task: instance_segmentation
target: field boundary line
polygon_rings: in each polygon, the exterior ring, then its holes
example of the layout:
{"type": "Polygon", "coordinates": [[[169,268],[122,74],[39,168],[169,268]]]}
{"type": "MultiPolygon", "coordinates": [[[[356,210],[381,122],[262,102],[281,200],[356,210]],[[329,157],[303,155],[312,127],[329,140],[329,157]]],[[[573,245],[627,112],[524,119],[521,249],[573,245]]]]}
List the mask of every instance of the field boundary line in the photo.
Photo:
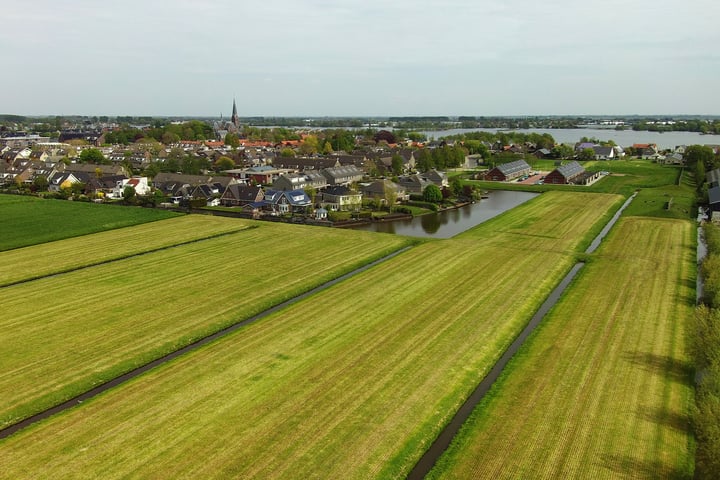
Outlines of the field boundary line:
{"type": "Polygon", "coordinates": [[[225,232],[222,232],[173,244],[133,253],[118,256],[95,262],[93,262],[79,266],[66,268],[50,273],[30,277],[5,283],[0,283],[0,289],[27,283],[43,279],[66,274],[86,269],[116,262],[175,248],[185,246],[234,234],[258,228],[258,226],[252,225],[225,232]]]}
{"type": "MultiPolygon", "coordinates": [[[[420,480],[425,478],[448,448],[460,429],[480,402],[489,391],[510,361],[523,345],[532,332],[538,327],[546,315],[559,299],[585,265],[585,262],[580,261],[575,263],[572,267],[546,298],[523,329],[503,353],[485,377],[478,384],[423,454],[407,475],[407,480],[420,480]]],[[[637,194],[635,191],[618,209],[591,243],[585,252],[589,254],[596,250],[620,217],[625,208],[633,201],[637,194]]]]}
{"type": "Polygon", "coordinates": [[[206,336],[114,378],[57,405],[44,410],[0,430],[0,440],[6,438],[23,429],[52,416],[70,409],[107,391],[123,384],[170,361],[189,353],[226,336],[244,327],[333,286],[397,256],[415,247],[417,245],[407,245],[384,256],[326,282],[294,297],[273,306],[249,318],[240,321],[206,336]]]}

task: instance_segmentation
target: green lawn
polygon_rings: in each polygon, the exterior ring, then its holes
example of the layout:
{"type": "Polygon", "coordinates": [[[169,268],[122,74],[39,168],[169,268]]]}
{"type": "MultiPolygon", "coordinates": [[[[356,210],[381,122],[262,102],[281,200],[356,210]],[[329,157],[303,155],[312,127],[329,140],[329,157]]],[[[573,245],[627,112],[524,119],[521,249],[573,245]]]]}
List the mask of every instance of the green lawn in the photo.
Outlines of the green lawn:
{"type": "Polygon", "coordinates": [[[50,200],[33,197],[0,194],[0,217],[2,221],[2,236],[0,236],[0,251],[93,233],[178,216],[178,214],[157,209],[146,209],[138,207],[125,207],[59,200],[50,200]]]}
{"type": "Polygon", "coordinates": [[[251,228],[252,222],[209,216],[194,215],[175,217],[168,219],[86,235],[0,252],[0,287],[13,283],[69,271],[87,266],[94,265],[164,248],[251,228]]]}
{"type": "MultiPolygon", "coordinates": [[[[553,194],[551,200],[523,205],[526,221],[514,217],[460,238],[425,243],[388,261],[93,400],[79,408],[22,431],[0,443],[0,462],[7,476],[187,478],[396,478],[405,476],[449,418],[503,352],[571,264],[585,233],[618,198],[598,195],[576,205],[568,194],[553,194]],[[554,224],[551,236],[540,223],[549,217],[554,224]],[[574,215],[574,223],[559,220],[574,215]],[[543,214],[534,215],[532,204],[543,214]]],[[[186,267],[206,256],[183,256],[186,267]]],[[[235,234],[239,237],[256,234],[260,228],[235,234]]],[[[203,298],[189,290],[188,298],[203,298]]],[[[384,236],[369,234],[372,242],[384,236]]],[[[170,268],[154,262],[160,271],[170,268]]]]}
{"type": "Polygon", "coordinates": [[[689,419],[693,396],[693,379],[685,342],[687,325],[694,311],[694,229],[689,221],[626,217],[617,225],[597,255],[583,270],[560,302],[522,348],[464,426],[458,438],[433,471],[432,478],[692,478],[693,440],[689,419]]]}
{"type": "MultiPolygon", "coordinates": [[[[408,244],[408,240],[402,237],[361,232],[222,219],[230,225],[253,224],[257,227],[164,250],[2,288],[3,314],[0,320],[0,426],[12,423],[67,399],[117,375],[290,298],[408,244]]],[[[209,224],[207,217],[192,217],[181,224],[183,229],[200,231],[209,224]]],[[[160,237],[171,234],[173,228],[161,221],[153,235],[160,237]]],[[[55,252],[58,244],[47,244],[50,251],[55,252]]]]}

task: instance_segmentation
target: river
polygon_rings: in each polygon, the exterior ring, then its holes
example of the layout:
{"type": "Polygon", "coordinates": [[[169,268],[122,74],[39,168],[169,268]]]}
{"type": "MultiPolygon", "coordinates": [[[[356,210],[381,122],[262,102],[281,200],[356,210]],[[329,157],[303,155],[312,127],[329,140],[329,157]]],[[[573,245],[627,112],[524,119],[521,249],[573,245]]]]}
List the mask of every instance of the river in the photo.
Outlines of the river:
{"type": "Polygon", "coordinates": [[[537,193],[514,191],[493,191],[488,194],[488,198],[483,199],[479,202],[455,209],[448,210],[415,217],[411,219],[386,222],[375,222],[354,227],[354,229],[419,237],[450,238],[521,204],[537,196],[537,193]]]}

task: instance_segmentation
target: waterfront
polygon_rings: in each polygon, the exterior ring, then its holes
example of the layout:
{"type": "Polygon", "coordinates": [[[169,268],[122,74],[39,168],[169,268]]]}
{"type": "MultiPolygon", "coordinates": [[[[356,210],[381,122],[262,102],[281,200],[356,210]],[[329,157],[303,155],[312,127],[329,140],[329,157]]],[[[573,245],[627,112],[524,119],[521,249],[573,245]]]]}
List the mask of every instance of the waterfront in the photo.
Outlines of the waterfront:
{"type": "Polygon", "coordinates": [[[354,229],[419,237],[450,238],[521,204],[537,196],[537,193],[514,191],[492,191],[483,199],[479,202],[454,209],[441,211],[415,217],[410,219],[387,222],[375,222],[352,227],[354,229]]]}

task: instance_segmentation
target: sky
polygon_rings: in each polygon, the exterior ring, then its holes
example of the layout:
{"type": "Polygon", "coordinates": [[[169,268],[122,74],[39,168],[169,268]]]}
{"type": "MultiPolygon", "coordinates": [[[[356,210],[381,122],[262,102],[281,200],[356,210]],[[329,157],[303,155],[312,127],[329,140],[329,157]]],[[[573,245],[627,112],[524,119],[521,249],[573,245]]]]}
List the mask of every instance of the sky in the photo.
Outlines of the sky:
{"type": "Polygon", "coordinates": [[[84,0],[0,0],[0,53],[0,114],[37,115],[230,116],[234,97],[240,116],[373,116],[470,115],[475,116],[720,114],[720,30],[717,26],[720,3],[715,0],[381,0],[130,0],[103,2],[84,0]]]}

